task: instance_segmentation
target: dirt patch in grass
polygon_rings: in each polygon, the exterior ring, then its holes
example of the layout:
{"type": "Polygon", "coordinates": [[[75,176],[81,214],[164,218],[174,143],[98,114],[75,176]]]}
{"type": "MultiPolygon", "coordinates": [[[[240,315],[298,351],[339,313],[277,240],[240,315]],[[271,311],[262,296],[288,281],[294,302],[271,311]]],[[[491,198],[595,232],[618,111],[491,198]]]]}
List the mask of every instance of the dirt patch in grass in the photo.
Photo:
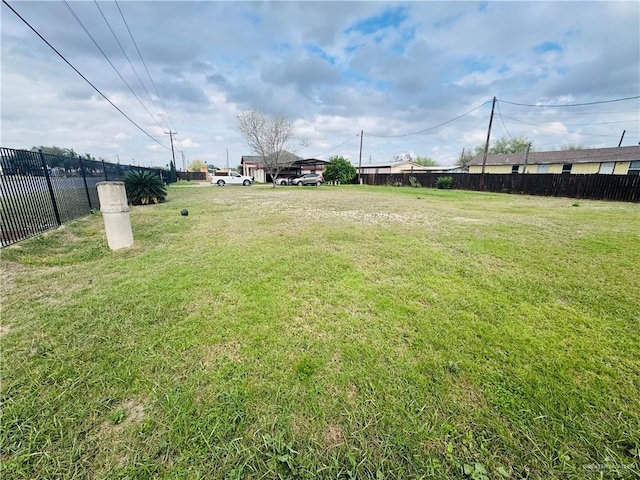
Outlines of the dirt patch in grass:
{"type": "Polygon", "coordinates": [[[136,449],[130,440],[131,438],[127,432],[129,427],[140,424],[145,418],[144,404],[132,399],[128,399],[115,406],[107,415],[107,417],[97,428],[96,438],[99,448],[99,452],[96,456],[94,465],[95,465],[93,478],[97,479],[107,477],[109,472],[114,469],[121,469],[129,463],[131,452],[136,449]]]}
{"type": "Polygon", "coordinates": [[[9,261],[3,261],[0,265],[0,291],[3,295],[15,288],[16,284],[16,277],[26,272],[28,268],[18,263],[9,261]]]}
{"type": "Polygon", "coordinates": [[[234,341],[230,342],[210,345],[205,345],[202,350],[203,350],[201,362],[204,367],[212,367],[218,364],[225,359],[232,362],[241,363],[243,359],[241,353],[241,343],[234,341]]]}
{"type": "Polygon", "coordinates": [[[12,330],[9,326],[1,324],[0,325],[0,338],[1,338],[10,333],[12,330]]]}
{"type": "Polygon", "coordinates": [[[331,447],[335,447],[343,443],[345,438],[344,432],[341,426],[334,424],[328,426],[324,433],[323,437],[326,444],[331,447]]]}

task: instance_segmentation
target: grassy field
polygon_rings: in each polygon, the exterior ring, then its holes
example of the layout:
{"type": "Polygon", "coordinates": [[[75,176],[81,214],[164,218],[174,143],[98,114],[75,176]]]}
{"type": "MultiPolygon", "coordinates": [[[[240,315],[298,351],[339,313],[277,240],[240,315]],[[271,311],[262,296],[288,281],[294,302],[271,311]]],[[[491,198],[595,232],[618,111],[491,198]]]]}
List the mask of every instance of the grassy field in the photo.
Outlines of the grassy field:
{"type": "Polygon", "coordinates": [[[135,247],[115,253],[108,250],[100,214],[2,250],[1,478],[209,478],[218,479],[333,478],[541,479],[640,478],[640,205],[454,191],[383,187],[171,187],[166,204],[132,208],[135,247]]]}

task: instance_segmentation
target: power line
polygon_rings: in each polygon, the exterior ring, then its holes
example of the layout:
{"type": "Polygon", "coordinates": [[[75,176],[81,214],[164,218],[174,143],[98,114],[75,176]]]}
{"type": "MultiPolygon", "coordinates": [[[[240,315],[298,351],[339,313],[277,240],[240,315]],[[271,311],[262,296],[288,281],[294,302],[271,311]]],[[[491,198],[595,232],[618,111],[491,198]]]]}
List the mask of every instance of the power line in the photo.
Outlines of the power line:
{"type": "Polygon", "coordinates": [[[145,69],[153,87],[169,120],[173,129],[177,130],[166,107],[158,90],[154,81],[153,80],[136,42],[133,36],[128,24],[120,7],[117,1],[118,0],[114,0],[129,34],[145,69]]]}
{"type": "MultiPolygon", "coordinates": [[[[162,115],[153,99],[150,94],[148,90],[142,81],[130,59],[105,15],[104,14],[97,1],[98,0],[94,0],[94,2],[104,20],[121,50],[127,61],[131,67],[140,84],[145,92],[147,96],[155,108],[161,119],[162,115]]],[[[168,124],[165,123],[168,129],[168,124]]]]}
{"type": "Polygon", "coordinates": [[[66,63],[86,82],[101,96],[107,101],[121,114],[142,132],[152,140],[168,150],[169,148],[153,137],[128,116],[118,107],[90,81],[75,67],[32,26],[5,0],[1,1],[36,34],[43,41],[66,63]]]}
{"type": "Polygon", "coordinates": [[[501,113],[499,103],[497,105],[498,109],[499,117],[500,115],[501,122],[504,128],[504,129],[510,138],[513,139],[514,137],[512,136],[507,128],[501,113]]]}
{"type": "Polygon", "coordinates": [[[342,143],[332,148],[321,153],[315,154],[310,157],[313,158],[323,155],[332,151],[344,145],[355,138],[360,136],[360,133],[357,133],[357,134],[351,137],[342,143]]]}
{"type": "Polygon", "coordinates": [[[640,96],[634,96],[630,97],[620,98],[617,99],[575,104],[553,105],[527,104],[511,102],[502,100],[497,101],[507,104],[519,106],[533,107],[540,108],[554,108],[569,107],[586,106],[619,102],[628,100],[639,99],[640,96]]]}
{"type": "Polygon", "coordinates": [[[62,0],[63,3],[82,28],[105,58],[112,67],[116,73],[134,96],[138,101],[143,108],[149,115],[159,128],[163,128],[161,124],[154,117],[131,87],[118,70],[95,39],[91,34],[84,24],[73,10],[69,4],[66,0],[62,0]]]}
{"type": "Polygon", "coordinates": [[[378,135],[366,133],[365,134],[372,137],[385,138],[396,138],[409,136],[426,132],[440,127],[450,123],[461,118],[486,105],[492,102],[491,99],[467,112],[452,119],[432,127],[419,131],[411,133],[398,135],[378,135]]]}
{"type": "Polygon", "coordinates": [[[536,124],[515,119],[511,117],[505,116],[505,118],[512,120],[516,122],[547,129],[552,130],[561,131],[565,133],[570,133],[587,136],[608,137],[613,137],[617,138],[617,135],[596,134],[579,132],[571,131],[553,127],[550,127],[543,125],[536,124]]]}

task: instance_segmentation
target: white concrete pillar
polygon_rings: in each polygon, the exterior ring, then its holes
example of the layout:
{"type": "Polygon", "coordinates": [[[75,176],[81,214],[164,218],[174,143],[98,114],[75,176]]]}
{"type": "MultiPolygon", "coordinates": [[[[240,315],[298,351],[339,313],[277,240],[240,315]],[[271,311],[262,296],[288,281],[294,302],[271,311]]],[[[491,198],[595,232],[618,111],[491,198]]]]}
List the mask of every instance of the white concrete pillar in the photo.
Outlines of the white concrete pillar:
{"type": "Polygon", "coordinates": [[[103,216],[108,244],[112,251],[133,246],[134,242],[126,193],[124,182],[112,181],[107,181],[96,184],[100,203],[100,209],[103,216]]]}

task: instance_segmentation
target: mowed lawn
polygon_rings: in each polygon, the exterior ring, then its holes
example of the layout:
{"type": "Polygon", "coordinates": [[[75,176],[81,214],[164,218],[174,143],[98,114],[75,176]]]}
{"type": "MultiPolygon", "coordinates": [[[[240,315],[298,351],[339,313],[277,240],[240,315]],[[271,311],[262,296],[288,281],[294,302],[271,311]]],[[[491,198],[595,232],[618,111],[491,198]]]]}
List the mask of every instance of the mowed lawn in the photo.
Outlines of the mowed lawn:
{"type": "Polygon", "coordinates": [[[170,188],[166,204],[131,208],[135,247],[114,253],[107,247],[100,213],[48,234],[2,250],[2,270],[0,478],[203,478],[210,479],[340,478],[375,479],[531,479],[640,478],[640,204],[390,187],[200,187],[184,184],[170,188]]]}

